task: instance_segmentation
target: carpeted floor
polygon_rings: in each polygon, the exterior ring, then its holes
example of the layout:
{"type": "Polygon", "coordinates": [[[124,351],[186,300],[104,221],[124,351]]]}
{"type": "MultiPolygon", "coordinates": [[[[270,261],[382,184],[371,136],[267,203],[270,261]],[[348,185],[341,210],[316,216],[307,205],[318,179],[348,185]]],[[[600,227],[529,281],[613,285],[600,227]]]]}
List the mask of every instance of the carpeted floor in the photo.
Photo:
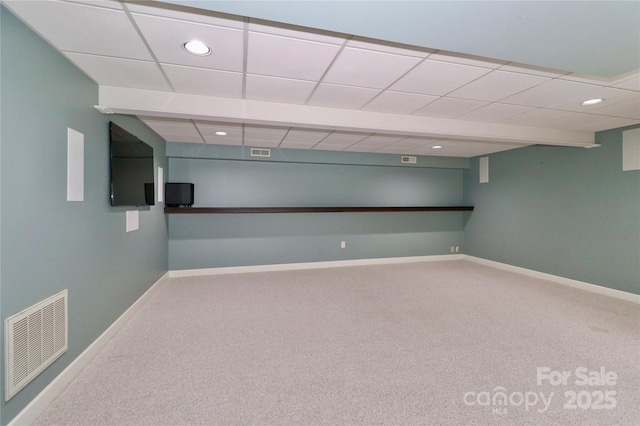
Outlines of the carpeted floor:
{"type": "Polygon", "coordinates": [[[464,261],[448,261],[173,279],[155,295],[38,419],[36,425],[175,425],[180,424],[265,425],[408,425],[515,424],[640,425],[640,306],[464,261]]]}

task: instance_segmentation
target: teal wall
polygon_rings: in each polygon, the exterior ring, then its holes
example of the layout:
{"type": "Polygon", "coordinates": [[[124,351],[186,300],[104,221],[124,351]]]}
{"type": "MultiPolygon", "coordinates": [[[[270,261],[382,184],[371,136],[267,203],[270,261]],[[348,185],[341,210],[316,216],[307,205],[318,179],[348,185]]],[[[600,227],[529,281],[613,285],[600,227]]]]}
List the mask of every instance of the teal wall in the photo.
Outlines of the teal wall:
{"type": "Polygon", "coordinates": [[[112,120],[153,146],[156,165],[166,167],[165,142],[138,120],[131,117],[102,115],[92,107],[98,103],[98,86],[2,7],[0,11],[1,64],[0,193],[0,272],[0,304],[2,320],[64,289],[69,289],[69,350],[8,402],[4,402],[4,379],[2,383],[1,423],[5,424],[17,414],[138,298],[167,271],[167,229],[162,204],[140,209],[140,231],[125,233],[125,208],[112,208],[109,204],[109,165],[108,120],[112,120]],[[66,145],[68,126],[84,134],[85,148],[85,202],[66,202],[66,145]]]}
{"type": "Polygon", "coordinates": [[[596,142],[602,147],[592,149],[534,146],[489,155],[489,183],[478,184],[478,158],[472,159],[470,168],[465,174],[465,201],[476,206],[464,229],[465,254],[629,292],[640,294],[640,171],[622,171],[622,128],[596,133],[596,142]]]}
{"type": "MultiPolygon", "coordinates": [[[[463,198],[463,170],[468,164],[468,159],[432,158],[420,157],[417,166],[401,165],[399,155],[362,154],[274,149],[272,158],[266,161],[247,158],[243,148],[218,148],[176,143],[168,143],[169,181],[195,183],[195,206],[218,207],[342,206],[434,206],[461,205],[463,198]]],[[[318,213],[195,215],[169,215],[169,268],[173,270],[355,259],[448,254],[451,246],[462,246],[463,212],[393,212],[389,213],[318,213]],[[346,241],[347,248],[340,249],[340,241],[346,241]]]]}
{"type": "Polygon", "coordinates": [[[273,150],[274,156],[265,162],[249,158],[244,148],[166,143],[135,117],[101,115],[92,106],[98,103],[98,86],[0,6],[0,311],[3,319],[63,289],[69,289],[69,351],[8,402],[0,401],[2,425],[7,423],[168,270],[386,257],[448,254],[452,244],[471,255],[640,294],[640,172],[621,170],[621,128],[597,134],[598,149],[530,147],[490,155],[490,183],[478,184],[478,159],[421,157],[417,166],[397,164],[398,156],[373,154],[283,150],[273,150]],[[366,206],[475,204],[475,212],[352,213],[245,215],[163,215],[162,204],[140,209],[140,231],[125,233],[125,208],[111,208],[108,201],[109,167],[107,123],[110,119],[153,146],[156,166],[163,166],[168,180],[195,182],[197,206],[343,205],[366,206]],[[66,202],[66,144],[67,126],[85,134],[85,202],[66,202]],[[348,242],[346,250],[338,247],[341,240],[348,242]]]}

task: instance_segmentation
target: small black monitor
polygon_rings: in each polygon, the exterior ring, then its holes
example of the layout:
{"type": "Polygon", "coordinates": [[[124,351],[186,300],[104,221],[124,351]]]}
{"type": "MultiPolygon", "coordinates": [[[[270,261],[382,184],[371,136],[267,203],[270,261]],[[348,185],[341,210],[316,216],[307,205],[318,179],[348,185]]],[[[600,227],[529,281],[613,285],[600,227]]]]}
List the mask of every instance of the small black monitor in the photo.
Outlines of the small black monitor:
{"type": "Polygon", "coordinates": [[[165,203],[167,207],[182,207],[180,206],[191,207],[194,203],[194,183],[175,183],[167,182],[165,185],[165,203]]]}

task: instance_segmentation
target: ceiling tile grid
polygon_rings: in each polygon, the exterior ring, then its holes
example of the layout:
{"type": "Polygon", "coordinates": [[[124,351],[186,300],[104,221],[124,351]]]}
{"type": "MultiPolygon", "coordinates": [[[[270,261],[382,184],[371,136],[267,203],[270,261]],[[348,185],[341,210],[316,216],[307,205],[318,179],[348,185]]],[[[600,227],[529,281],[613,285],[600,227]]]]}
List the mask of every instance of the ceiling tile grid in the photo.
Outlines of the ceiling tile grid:
{"type": "Polygon", "coordinates": [[[380,93],[380,90],[362,87],[350,86],[326,83],[320,83],[316,88],[313,94],[307,102],[308,105],[346,109],[360,109],[380,93]]]}
{"type": "MultiPolygon", "coordinates": [[[[472,122],[532,128],[597,131],[640,123],[640,71],[610,79],[539,67],[535,64],[521,64],[431,48],[417,47],[236,16],[160,2],[130,2],[126,0],[26,1],[2,0],[5,5],[99,85],[271,103],[275,107],[282,105],[334,108],[336,112],[351,110],[416,118],[452,120],[459,123],[472,122]],[[203,56],[190,55],[182,46],[191,39],[202,40],[213,52],[203,56]],[[590,98],[603,98],[605,102],[585,107],[579,103],[590,98]]],[[[239,123],[232,124],[213,116],[209,119],[179,120],[146,115],[140,114],[149,126],[168,141],[216,144],[380,152],[412,152],[427,155],[470,156],[525,146],[521,143],[473,141],[450,134],[434,139],[420,139],[421,134],[389,135],[331,129],[311,130],[275,122],[270,125],[258,125],[238,116],[239,123]],[[436,139],[444,148],[435,150],[429,144],[436,139]],[[227,137],[214,135],[217,128],[226,129],[227,137]]]]}
{"type": "Polygon", "coordinates": [[[250,32],[248,36],[247,59],[247,73],[277,77],[316,81],[320,79],[336,56],[342,46],[266,34],[250,32]]]}
{"type": "Polygon", "coordinates": [[[405,56],[348,47],[342,50],[323,78],[323,82],[354,86],[383,89],[388,87],[420,62],[420,58],[405,56]]]}
{"type": "Polygon", "coordinates": [[[271,102],[297,104],[304,104],[312,93],[316,86],[316,82],[310,81],[247,74],[245,86],[245,99],[271,102]]]}
{"type": "Polygon", "coordinates": [[[243,72],[244,48],[244,34],[242,30],[231,28],[177,20],[167,18],[136,14],[132,14],[133,19],[154,56],[160,63],[239,72],[243,72]],[[205,56],[195,56],[187,52],[182,46],[186,42],[195,39],[200,40],[212,49],[212,54],[205,56]]]}

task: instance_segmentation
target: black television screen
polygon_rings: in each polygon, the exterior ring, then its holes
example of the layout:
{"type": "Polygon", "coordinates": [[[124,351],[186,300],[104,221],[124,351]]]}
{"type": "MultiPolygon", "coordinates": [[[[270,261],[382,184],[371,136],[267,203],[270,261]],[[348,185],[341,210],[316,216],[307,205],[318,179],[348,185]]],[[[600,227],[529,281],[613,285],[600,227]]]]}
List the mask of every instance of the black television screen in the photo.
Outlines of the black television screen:
{"type": "Polygon", "coordinates": [[[111,190],[110,199],[112,206],[141,206],[154,204],[154,177],[153,148],[138,138],[110,121],[109,125],[110,145],[110,186],[111,190]]]}

